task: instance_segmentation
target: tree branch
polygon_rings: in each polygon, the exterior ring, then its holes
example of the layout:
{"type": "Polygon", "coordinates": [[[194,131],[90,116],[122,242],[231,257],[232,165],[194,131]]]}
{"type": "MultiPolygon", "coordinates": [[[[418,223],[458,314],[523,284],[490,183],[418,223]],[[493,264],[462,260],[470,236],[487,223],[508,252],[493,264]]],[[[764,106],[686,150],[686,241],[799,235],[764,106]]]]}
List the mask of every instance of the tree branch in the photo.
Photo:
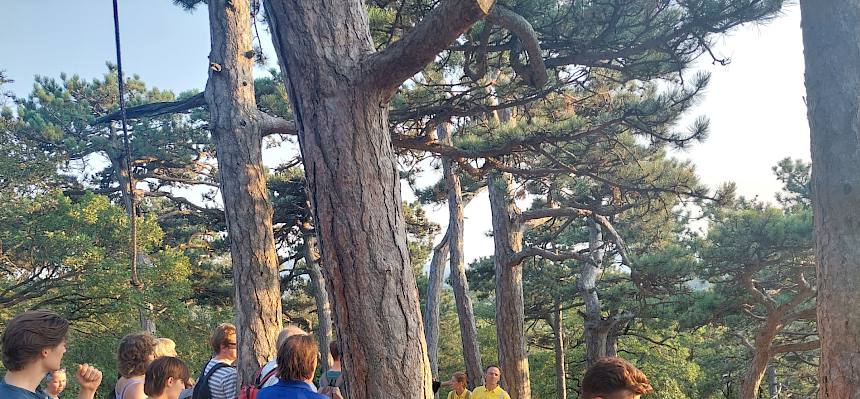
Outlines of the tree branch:
{"type": "Polygon", "coordinates": [[[517,261],[511,264],[517,264],[523,259],[535,256],[539,256],[543,258],[557,262],[562,262],[568,260],[575,260],[583,262],[589,262],[590,260],[588,256],[575,251],[555,252],[535,247],[529,247],[515,254],[513,258],[517,261]]]}
{"type": "Polygon", "coordinates": [[[519,51],[511,51],[511,65],[515,72],[523,78],[529,86],[538,89],[544,86],[547,82],[548,78],[546,69],[538,40],[537,35],[532,26],[527,20],[515,12],[507,8],[497,4],[490,12],[487,17],[488,20],[512,32],[517,38],[524,48],[528,56],[529,62],[527,69],[519,62],[519,51]]]}
{"type": "MultiPolygon", "coordinates": [[[[204,96],[204,91],[186,99],[172,102],[158,102],[132,107],[126,109],[126,117],[130,119],[145,117],[152,117],[166,114],[179,113],[200,107],[206,107],[206,102],[204,96]]],[[[94,124],[99,124],[122,119],[121,111],[117,111],[101,117],[95,120],[94,124]]]]}
{"type": "Polygon", "coordinates": [[[770,352],[774,354],[779,353],[796,352],[807,351],[816,349],[820,348],[820,340],[808,341],[810,342],[797,343],[771,346],[770,352]]]}
{"type": "Polygon", "coordinates": [[[370,56],[361,66],[361,70],[369,87],[381,88],[384,97],[389,98],[403,82],[420,71],[476,22],[485,17],[493,6],[496,0],[443,0],[411,30],[400,39],[387,48],[370,56]]]}

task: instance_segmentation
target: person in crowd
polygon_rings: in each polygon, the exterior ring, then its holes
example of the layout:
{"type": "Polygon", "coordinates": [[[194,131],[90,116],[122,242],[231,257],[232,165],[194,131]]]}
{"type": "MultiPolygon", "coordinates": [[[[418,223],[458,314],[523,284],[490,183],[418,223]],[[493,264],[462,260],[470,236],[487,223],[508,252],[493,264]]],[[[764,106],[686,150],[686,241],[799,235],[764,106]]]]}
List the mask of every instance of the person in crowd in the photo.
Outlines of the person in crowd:
{"type": "Polygon", "coordinates": [[[156,357],[157,340],[153,335],[147,332],[128,334],[121,339],[117,353],[117,367],[120,377],[117,381],[114,390],[117,399],[146,399],[144,388],[145,373],[148,366],[156,357]]]}
{"type": "Polygon", "coordinates": [[[319,355],[318,348],[314,338],[308,335],[293,335],[287,339],[283,345],[279,348],[277,356],[279,382],[272,386],[261,389],[257,395],[257,399],[329,399],[318,393],[312,383],[319,355]]]}
{"type": "Polygon", "coordinates": [[[176,344],[172,339],[168,338],[157,338],[157,344],[156,348],[155,353],[156,358],[164,357],[166,356],[173,357],[177,357],[176,344]]]}
{"type": "Polygon", "coordinates": [[[329,343],[329,353],[332,359],[332,366],[321,376],[319,384],[319,389],[328,389],[325,387],[335,387],[339,388],[340,395],[345,399],[349,398],[347,386],[345,380],[345,374],[343,373],[341,359],[341,353],[338,341],[334,340],[329,343]]]}
{"type": "Polygon", "coordinates": [[[471,399],[471,392],[466,388],[468,381],[466,373],[461,371],[459,371],[454,373],[452,379],[453,384],[452,391],[448,394],[448,399],[471,399]]]}
{"type": "Polygon", "coordinates": [[[190,376],[188,368],[182,361],[175,357],[167,356],[162,356],[152,362],[147,369],[145,374],[144,393],[151,399],[178,399],[181,393],[185,388],[189,380],[190,376]]]}
{"type": "Polygon", "coordinates": [[[65,368],[60,369],[47,373],[43,381],[44,390],[50,399],[58,399],[65,388],[67,384],[67,377],[65,368]]]}
{"type": "MultiPolygon", "coordinates": [[[[0,340],[2,348],[2,362],[7,371],[0,383],[0,399],[46,399],[49,397],[39,385],[47,374],[61,369],[61,363],[67,347],[69,324],[67,320],[52,311],[27,311],[13,318],[8,322],[0,340]]],[[[93,399],[102,379],[101,370],[87,364],[78,365],[75,377],[80,387],[78,399],[93,399]]]]}
{"type": "Polygon", "coordinates": [[[583,399],[639,399],[642,395],[652,393],[653,389],[644,373],[627,361],[618,357],[606,357],[599,360],[586,371],[581,384],[583,399]]]}
{"type": "Polygon", "coordinates": [[[233,364],[237,358],[237,339],[235,326],[228,323],[222,323],[216,327],[210,339],[210,346],[213,352],[213,356],[202,369],[201,374],[196,383],[193,398],[210,399],[234,399],[238,393],[238,376],[237,371],[233,364]]]}
{"type": "MultiPolygon", "coordinates": [[[[279,380],[277,370],[277,358],[275,357],[263,366],[260,371],[260,382],[262,387],[268,387],[276,384],[279,380]]],[[[276,342],[276,352],[290,336],[297,335],[308,335],[308,333],[296,326],[292,325],[288,325],[278,335],[276,342]]]]}
{"type": "Polygon", "coordinates": [[[476,388],[471,393],[471,399],[510,399],[509,394],[498,385],[501,377],[501,371],[499,367],[495,365],[490,365],[485,369],[484,385],[476,388]]]}

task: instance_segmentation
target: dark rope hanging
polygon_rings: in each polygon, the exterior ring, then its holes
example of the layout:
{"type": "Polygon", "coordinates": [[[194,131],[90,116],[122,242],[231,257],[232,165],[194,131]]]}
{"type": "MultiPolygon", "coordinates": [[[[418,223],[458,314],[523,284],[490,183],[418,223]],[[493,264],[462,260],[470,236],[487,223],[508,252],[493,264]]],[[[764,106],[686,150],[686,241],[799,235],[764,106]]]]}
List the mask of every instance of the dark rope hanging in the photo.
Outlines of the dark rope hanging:
{"type": "Polygon", "coordinates": [[[131,284],[138,288],[142,288],[142,284],[139,279],[137,271],[138,265],[138,259],[136,203],[131,165],[131,155],[124,96],[125,96],[125,90],[121,56],[118,8],[117,0],[113,0],[113,13],[115,32],[115,39],[119,94],[119,101],[121,116],[121,125],[123,133],[124,155],[124,163],[126,178],[127,182],[122,190],[127,190],[127,209],[130,225],[130,246],[131,268],[131,284]]]}

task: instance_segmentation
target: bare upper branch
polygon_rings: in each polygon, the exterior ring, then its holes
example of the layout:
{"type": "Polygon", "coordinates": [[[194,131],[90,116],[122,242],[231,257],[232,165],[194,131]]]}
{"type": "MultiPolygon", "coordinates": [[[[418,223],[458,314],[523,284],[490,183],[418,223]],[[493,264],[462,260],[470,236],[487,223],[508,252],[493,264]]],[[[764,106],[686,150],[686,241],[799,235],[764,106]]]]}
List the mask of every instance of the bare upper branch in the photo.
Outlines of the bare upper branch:
{"type": "Polygon", "coordinates": [[[379,87],[386,98],[391,96],[403,82],[419,72],[463,33],[467,31],[472,25],[487,15],[496,0],[444,0],[402,38],[387,48],[369,57],[362,65],[362,72],[367,78],[366,83],[371,87],[379,87]]]}
{"type": "Polygon", "coordinates": [[[531,24],[525,18],[513,11],[500,5],[496,5],[490,12],[486,19],[512,32],[517,38],[528,56],[528,67],[526,68],[519,60],[519,51],[511,51],[511,65],[515,72],[523,78],[529,86],[536,88],[541,88],[547,83],[548,77],[537,35],[531,24]]]}

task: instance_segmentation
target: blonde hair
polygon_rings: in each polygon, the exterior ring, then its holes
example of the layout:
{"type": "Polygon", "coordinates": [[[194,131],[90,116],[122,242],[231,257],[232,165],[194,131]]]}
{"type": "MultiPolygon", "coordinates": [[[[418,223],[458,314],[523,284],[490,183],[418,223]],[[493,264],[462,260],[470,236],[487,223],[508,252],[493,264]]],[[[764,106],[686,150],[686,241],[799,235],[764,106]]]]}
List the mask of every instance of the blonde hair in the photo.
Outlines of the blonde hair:
{"type": "Polygon", "coordinates": [[[157,344],[155,351],[155,357],[158,358],[168,356],[173,357],[177,357],[176,347],[176,343],[172,339],[168,338],[156,338],[157,344]]]}

